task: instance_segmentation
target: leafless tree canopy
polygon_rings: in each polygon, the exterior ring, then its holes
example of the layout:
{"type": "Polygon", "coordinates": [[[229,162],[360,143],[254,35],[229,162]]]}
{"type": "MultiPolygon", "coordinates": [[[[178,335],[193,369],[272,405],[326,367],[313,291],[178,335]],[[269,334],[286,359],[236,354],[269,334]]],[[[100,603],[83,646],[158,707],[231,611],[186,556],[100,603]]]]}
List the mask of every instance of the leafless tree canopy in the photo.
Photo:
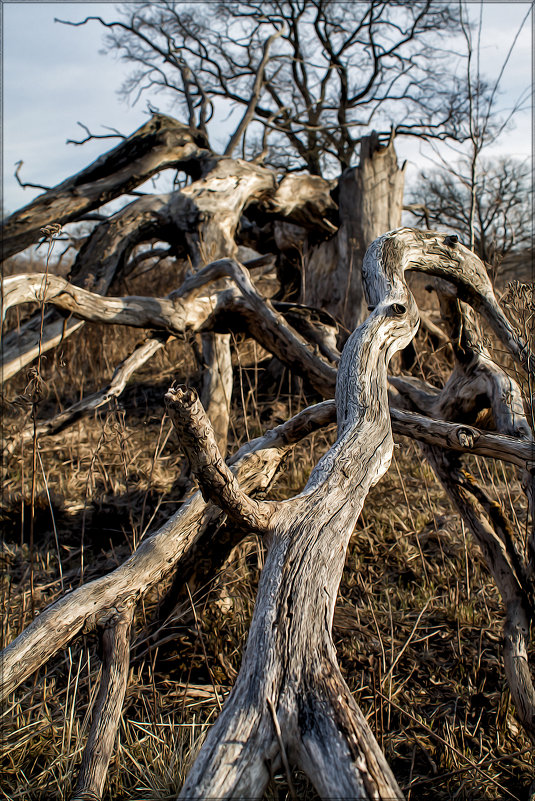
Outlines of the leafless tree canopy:
{"type": "MultiPolygon", "coordinates": [[[[532,191],[529,165],[517,159],[506,157],[495,160],[484,160],[481,166],[476,189],[475,224],[475,249],[482,260],[491,264],[498,262],[513,251],[530,248],[532,234],[532,191]]],[[[420,224],[426,224],[431,227],[446,226],[457,232],[463,241],[470,242],[470,172],[468,163],[449,173],[445,168],[423,171],[411,193],[412,208],[420,224]]]]}
{"type": "Polygon", "coordinates": [[[341,3],[330,0],[289,0],[285,2],[200,4],[165,2],[124,5],[119,21],[111,23],[95,17],[108,31],[106,47],[134,65],[133,73],[123,86],[122,93],[134,99],[159,91],[176,100],[189,125],[208,134],[211,120],[227,116],[229,101],[239,122],[223,149],[228,156],[237,150],[249,158],[269,157],[271,163],[322,174],[353,164],[361,134],[372,126],[387,136],[392,132],[439,137],[456,136],[462,111],[466,108],[466,91],[453,76],[439,44],[460,28],[456,6],[430,0],[359,3],[341,3]]]}

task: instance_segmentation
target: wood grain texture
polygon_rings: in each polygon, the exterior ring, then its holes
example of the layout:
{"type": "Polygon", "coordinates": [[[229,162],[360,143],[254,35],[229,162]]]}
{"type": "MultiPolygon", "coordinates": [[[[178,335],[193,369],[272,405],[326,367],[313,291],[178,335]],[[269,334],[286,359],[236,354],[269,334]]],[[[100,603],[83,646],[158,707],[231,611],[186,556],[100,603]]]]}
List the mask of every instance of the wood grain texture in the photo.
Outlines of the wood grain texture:
{"type": "Polygon", "coordinates": [[[71,801],[85,801],[89,799],[100,799],[103,793],[108,767],[112,754],[126,691],[130,659],[130,631],[134,608],[130,606],[107,623],[102,634],[102,673],[91,725],[75,790],[71,801]]]}
{"type": "MultiPolygon", "coordinates": [[[[288,501],[272,504],[264,526],[272,539],[261,578],[255,608],[240,674],[222,712],[212,728],[181,792],[180,798],[241,797],[261,798],[270,775],[268,765],[281,760],[281,749],[270,711],[274,707],[288,758],[308,774],[321,796],[385,799],[402,798],[401,792],[366,722],[355,703],[338,669],[331,633],[333,613],[347,546],[368,491],[389,466],[393,446],[387,392],[387,364],[392,355],[412,339],[418,326],[417,307],[403,279],[403,265],[389,262],[389,285],[373,313],[349,338],[341,357],[336,390],[338,440],[315,467],[302,493],[288,501]]],[[[376,281],[386,284],[382,251],[376,257],[376,281]]],[[[225,508],[228,502],[224,492],[218,491],[218,502],[225,508]]]]}
{"type": "Polygon", "coordinates": [[[514,534],[501,507],[460,463],[458,457],[431,444],[423,446],[423,452],[477,543],[503,599],[505,614],[503,659],[509,686],[520,719],[529,735],[535,740],[535,691],[528,659],[531,626],[535,613],[535,535],[533,531],[534,467],[535,440],[524,413],[520,389],[515,381],[493,362],[481,338],[474,313],[466,303],[459,301],[451,287],[441,280],[436,286],[439,297],[443,319],[447,323],[455,357],[455,368],[441,391],[427,386],[424,382],[399,378],[391,381],[411,405],[437,418],[446,417],[458,423],[472,419],[487,408],[500,435],[514,437],[527,458],[518,463],[532,521],[532,529],[523,552],[517,545],[514,534]]]}
{"type": "MultiPolygon", "coordinates": [[[[408,228],[401,228],[393,233],[392,246],[402,250],[405,269],[413,270],[442,278],[454,285],[458,300],[466,302],[482,315],[497,336],[520,364],[530,373],[535,375],[535,361],[531,343],[524,342],[519,334],[507,318],[497,300],[483,262],[471,251],[459,242],[452,244],[450,238],[442,233],[408,228]]],[[[374,249],[382,246],[384,237],[379,237],[368,251],[363,264],[363,272],[367,270],[366,258],[372,270],[374,249]]],[[[369,297],[370,303],[374,303],[374,297],[369,297]]]]}
{"type": "Polygon", "coordinates": [[[213,427],[194,389],[183,386],[172,386],[165,395],[166,409],[177,431],[181,445],[187,455],[192,473],[198,478],[203,496],[207,500],[217,503],[233,520],[244,524],[252,530],[261,531],[265,529],[272,514],[270,503],[264,502],[257,502],[242,491],[234,474],[224,461],[213,427]]]}
{"type": "Polygon", "coordinates": [[[227,330],[234,318],[264,347],[286,363],[294,364],[298,370],[305,373],[314,387],[325,397],[332,396],[336,377],[336,369],[310,347],[305,339],[288,325],[283,315],[275,310],[273,305],[259,295],[251,281],[248,271],[235,260],[228,258],[213,262],[165,298],[143,297],[139,296],[105,297],[74,286],[61,277],[43,274],[33,274],[13,276],[4,280],[3,285],[6,311],[14,305],[34,301],[51,303],[83,319],[106,323],[156,329],[181,336],[188,332],[210,331],[217,327],[217,318],[223,318],[227,330]],[[225,277],[233,284],[232,289],[201,295],[207,284],[225,277]]]}
{"type": "Polygon", "coordinates": [[[339,209],[338,231],[328,239],[318,243],[317,233],[309,233],[303,247],[303,271],[302,302],[329,311],[349,332],[367,316],[363,289],[361,267],[367,247],[382,233],[400,227],[404,180],[404,169],[398,165],[393,143],[383,146],[374,131],[371,135],[362,138],[359,166],[345,170],[339,180],[337,190],[337,200],[339,209]]]}
{"type": "Polygon", "coordinates": [[[39,196],[29,204],[9,217],[1,227],[2,245],[2,258],[5,259],[41,239],[40,228],[53,222],[63,225],[78,219],[86,213],[133,189],[161,170],[172,167],[196,174],[207,157],[212,157],[199,132],[163,114],[154,114],[150,120],[114,148],[104,154],[83,170],[39,196]]]}
{"type": "MultiPolygon", "coordinates": [[[[533,729],[534,694],[527,659],[530,621],[533,615],[533,557],[518,553],[506,524],[489,499],[458,466],[450,450],[505,456],[533,477],[532,441],[515,392],[471,334],[471,317],[459,296],[466,297],[485,316],[491,316],[506,346],[529,370],[528,352],[516,335],[507,329],[482,266],[472,253],[445,243],[443,234],[401,229],[378,237],[364,257],[363,279],[372,314],[349,336],[336,370],[337,353],[327,343],[321,356],[288,324],[280,310],[258,294],[247,271],[229,255],[199,270],[166,298],[107,298],[51,276],[27,276],[5,282],[6,303],[49,300],[79,316],[150,327],[178,335],[189,331],[218,332],[236,322],[285,363],[299,369],[324,396],[332,395],[336,379],[335,402],[328,401],[240,450],[235,477],[225,465],[210,426],[196,398],[175,408],[190,461],[206,496],[219,505],[207,504],[199,493],[114,572],[75,590],[44,611],[2,654],[2,692],[7,694],[82,630],[101,627],[126,614],[145,592],[194,555],[206,529],[225,513],[249,528],[267,534],[270,543],[240,674],[220,717],[212,728],[181,793],[182,798],[261,796],[271,773],[284,758],[307,773],[320,795],[374,799],[402,798],[398,785],[339,671],[331,635],[333,613],[347,546],[369,489],[388,468],[393,446],[391,416],[397,431],[427,442],[430,462],[480,544],[506,604],[505,664],[513,695],[527,730],[533,729]],[[403,278],[406,270],[419,269],[441,277],[455,287],[450,303],[456,368],[442,391],[409,378],[392,379],[394,387],[427,415],[389,408],[387,365],[393,354],[411,341],[419,324],[416,306],[403,278]],[[268,486],[284,452],[297,437],[333,419],[336,409],[338,440],[314,468],[303,492],[288,501],[256,503],[250,496],[251,490],[268,486]],[[484,388],[499,433],[481,432],[470,417],[484,388]],[[209,286],[222,280],[223,289],[209,286]]],[[[248,199],[269,191],[264,173],[232,178],[222,159],[218,180],[238,197],[229,217],[212,220],[218,248],[232,250],[232,224],[248,199]]],[[[192,222],[192,250],[201,264],[201,243],[192,222]]]]}
{"type": "Polygon", "coordinates": [[[230,344],[231,334],[224,334],[204,333],[202,337],[202,377],[201,400],[214,429],[218,446],[224,456],[226,454],[231,402],[233,386],[233,374],[230,344]]]}
{"type": "MultiPolygon", "coordinates": [[[[180,560],[187,552],[191,557],[208,526],[221,518],[221,510],[203,500],[201,493],[197,491],[162,527],[142,541],[134,554],[112,572],[73,590],[43,610],[35,620],[10,644],[0,653],[0,699],[4,699],[22,682],[83,630],[89,631],[115,617],[136,602],[152,587],[163,580],[174,570],[180,570],[180,560]]],[[[243,489],[249,493],[257,490],[265,491],[273,478],[284,455],[293,444],[334,419],[334,404],[324,403],[304,410],[289,420],[265,434],[245,444],[229,461],[243,489]]]]}

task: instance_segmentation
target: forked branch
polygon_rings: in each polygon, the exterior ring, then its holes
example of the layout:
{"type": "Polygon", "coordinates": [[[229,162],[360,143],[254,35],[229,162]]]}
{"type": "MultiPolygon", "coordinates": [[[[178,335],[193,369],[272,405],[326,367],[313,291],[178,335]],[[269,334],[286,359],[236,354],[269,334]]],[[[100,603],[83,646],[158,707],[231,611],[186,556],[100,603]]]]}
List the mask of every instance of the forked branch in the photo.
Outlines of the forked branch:
{"type": "Polygon", "coordinates": [[[283,746],[291,761],[306,772],[322,796],[355,797],[365,799],[402,799],[401,792],[366,722],[355,703],[338,669],[331,633],[334,606],[348,542],[368,491],[388,467],[393,447],[387,400],[387,363],[395,351],[407,345],[417,330],[416,306],[403,279],[403,265],[398,261],[387,281],[383,251],[376,254],[377,279],[387,287],[373,314],[352,334],[342,353],[336,391],[338,440],[315,467],[301,495],[276,505],[268,525],[272,539],[261,578],[255,609],[240,673],[231,695],[206,740],[180,794],[181,798],[229,797],[261,797],[269,778],[267,763],[278,764],[283,746]],[[270,710],[275,709],[283,742],[281,746],[270,710]]]}

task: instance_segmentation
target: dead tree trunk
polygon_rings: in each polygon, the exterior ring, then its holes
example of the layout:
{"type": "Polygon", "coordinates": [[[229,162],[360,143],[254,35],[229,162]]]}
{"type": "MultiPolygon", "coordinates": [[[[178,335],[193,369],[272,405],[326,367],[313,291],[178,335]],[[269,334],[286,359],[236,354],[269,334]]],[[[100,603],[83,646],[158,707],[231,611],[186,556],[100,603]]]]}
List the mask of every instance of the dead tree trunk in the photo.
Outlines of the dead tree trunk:
{"type": "Polygon", "coordinates": [[[78,220],[87,213],[134,189],[156,173],[168,168],[180,170],[197,177],[202,173],[204,163],[213,157],[207,148],[204,137],[198,132],[165,115],[155,114],[151,119],[113,149],[99,158],[87,168],[47,191],[22,209],[10,216],[2,227],[2,259],[6,259],[14,254],[39,241],[42,237],[41,229],[53,221],[62,225],[78,220]]]}
{"type": "Polygon", "coordinates": [[[309,236],[306,241],[303,252],[303,274],[302,303],[328,310],[349,333],[367,316],[366,303],[363,291],[361,265],[367,248],[381,233],[400,227],[403,201],[404,167],[399,168],[393,143],[382,146],[375,132],[362,139],[359,165],[344,172],[339,181],[337,189],[337,201],[339,208],[339,230],[331,239],[318,244],[309,236]]]}

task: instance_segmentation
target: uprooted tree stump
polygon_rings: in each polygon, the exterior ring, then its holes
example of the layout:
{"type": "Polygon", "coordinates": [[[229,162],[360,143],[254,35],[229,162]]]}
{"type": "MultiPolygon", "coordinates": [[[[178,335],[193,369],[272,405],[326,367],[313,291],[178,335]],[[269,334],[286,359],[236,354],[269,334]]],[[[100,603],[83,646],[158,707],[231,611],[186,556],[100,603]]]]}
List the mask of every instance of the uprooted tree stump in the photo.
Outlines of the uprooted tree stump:
{"type": "MultiPolygon", "coordinates": [[[[269,545],[240,674],[182,789],[181,798],[260,798],[273,772],[298,766],[308,775],[320,796],[377,799],[403,798],[397,782],[339,670],[331,634],[333,614],[348,543],[369,490],[389,467],[395,431],[420,441],[422,451],[479,544],[505,603],[504,662],[518,715],[529,735],[535,736],[535,697],[527,656],[535,599],[535,534],[530,532],[523,550],[515,540],[505,515],[462,464],[462,454],[473,453],[509,461],[517,467],[533,516],[534,444],[517,383],[495,364],[478,336],[475,310],[508,351],[518,368],[533,377],[534,354],[500,308],[482,262],[453,236],[404,228],[381,233],[402,206],[394,199],[385,205],[373,231],[373,191],[401,193],[402,178],[390,144],[364,143],[359,170],[343,175],[339,217],[326,180],[304,175],[277,179],[269,169],[212,154],[188,131],[160,116],[133,137],[143,153],[133,167],[125,162],[123,144],[87,170],[36,201],[5,224],[14,250],[34,240],[45,207],[56,208],[58,223],[76,219],[155,172],[157,159],[189,171],[194,181],[169,196],[141,198],[97,226],[80,251],[68,281],[50,273],[7,277],[3,284],[3,309],[37,301],[43,312],[5,337],[4,380],[88,320],[150,330],[148,338],[118,367],[109,385],[47,420],[37,420],[19,435],[24,442],[43,434],[53,435],[121,393],[130,377],[172,338],[202,336],[203,406],[193,389],[172,385],[165,402],[200,488],[118,568],[71,591],[43,611],[2,653],[1,697],[5,697],[79,634],[97,628],[102,634],[102,678],[73,801],[101,798],[128,681],[130,628],[136,606],[148,591],[171,575],[184,585],[197,555],[215,547],[217,524],[229,516],[241,536],[253,530],[269,545]],[[228,341],[230,333],[246,333],[282,364],[301,374],[324,400],[248,444],[225,462],[232,371],[228,341]],[[404,276],[410,270],[432,275],[455,360],[454,372],[441,390],[409,375],[388,376],[389,360],[415,337],[420,315],[404,276]],[[311,287],[304,286],[298,299],[266,299],[258,290],[249,270],[237,260],[237,239],[257,245],[260,255],[248,264],[253,273],[284,233],[290,251],[300,241],[308,280],[318,271],[322,252],[335,276],[345,265],[348,290],[328,304],[326,288],[318,281],[314,302],[328,310],[310,308],[311,287]],[[183,283],[164,298],[106,295],[140,242],[168,241],[175,257],[189,257],[191,269],[183,283]],[[315,466],[303,491],[287,501],[258,500],[254,494],[268,489],[284,455],[305,435],[336,420],[337,441],[315,466]],[[382,184],[364,179],[374,173],[373,159],[381,159],[382,184]],[[71,189],[80,200],[79,211],[68,211],[71,189]],[[349,220],[352,190],[360,220],[349,220]],[[375,236],[360,269],[365,237],[375,236]]],[[[288,266],[284,255],[279,262],[279,278],[288,266]]]]}

